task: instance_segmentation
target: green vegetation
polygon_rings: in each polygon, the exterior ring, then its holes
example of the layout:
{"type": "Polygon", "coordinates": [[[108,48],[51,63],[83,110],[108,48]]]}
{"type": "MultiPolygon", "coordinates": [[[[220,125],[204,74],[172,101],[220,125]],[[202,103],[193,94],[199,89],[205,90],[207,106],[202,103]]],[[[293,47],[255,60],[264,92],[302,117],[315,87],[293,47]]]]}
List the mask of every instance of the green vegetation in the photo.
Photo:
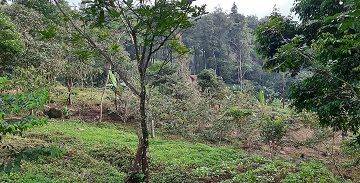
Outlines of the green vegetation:
{"type": "MultiPolygon", "coordinates": [[[[268,20],[261,24],[256,31],[256,35],[258,44],[258,52],[266,59],[265,63],[265,67],[274,71],[288,72],[293,76],[302,75],[301,79],[293,85],[289,97],[293,100],[292,104],[300,111],[305,110],[316,112],[322,125],[331,127],[336,131],[351,132],[358,136],[360,125],[360,91],[359,84],[360,76],[359,45],[360,26],[358,22],[360,5],[358,1],[348,0],[339,2],[330,0],[321,1],[313,0],[296,0],[294,10],[299,16],[301,22],[298,24],[290,18],[282,16],[275,10],[268,18],[268,20]]],[[[360,135],[358,141],[360,144],[360,135]]]]}
{"type": "MultiPolygon", "coordinates": [[[[15,161],[21,157],[21,170],[14,166],[8,169],[9,173],[4,172],[0,173],[0,181],[23,182],[93,182],[120,182],[124,179],[137,145],[137,136],[129,130],[115,125],[104,124],[96,125],[81,122],[67,121],[52,121],[47,125],[35,128],[26,133],[23,137],[7,136],[5,140],[8,144],[13,144],[15,149],[19,150],[10,161],[15,161]]],[[[158,138],[151,141],[150,147],[150,166],[153,182],[193,182],[209,180],[231,182],[251,182],[258,181],[271,182],[275,180],[289,182],[296,180],[325,180],[329,182],[339,182],[337,178],[319,163],[311,162],[303,162],[298,169],[296,164],[281,159],[275,160],[248,155],[241,150],[230,147],[214,147],[198,143],[191,143],[179,140],[166,140],[158,138]]],[[[10,152],[1,149],[1,156],[10,152]]]]}
{"type": "Polygon", "coordinates": [[[292,10],[299,17],[299,21],[281,15],[275,6],[271,15],[259,19],[255,16],[244,16],[238,10],[238,4],[234,3],[229,13],[219,8],[211,12],[206,12],[206,6],[192,0],[81,0],[81,6],[75,8],[66,0],[0,0],[0,182],[80,182],[173,183],[212,182],[217,183],[270,182],[360,182],[359,148],[360,102],[359,12],[360,4],[357,0],[296,0],[292,10]]]}

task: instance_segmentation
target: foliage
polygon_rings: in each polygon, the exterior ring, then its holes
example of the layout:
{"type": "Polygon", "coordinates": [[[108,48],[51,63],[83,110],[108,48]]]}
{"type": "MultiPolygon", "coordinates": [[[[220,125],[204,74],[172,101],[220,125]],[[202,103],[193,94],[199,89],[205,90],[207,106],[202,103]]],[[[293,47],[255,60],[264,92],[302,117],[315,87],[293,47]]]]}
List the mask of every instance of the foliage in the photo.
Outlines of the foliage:
{"type": "MultiPolygon", "coordinates": [[[[182,37],[184,44],[191,50],[190,67],[191,74],[198,75],[203,69],[211,69],[215,70],[216,74],[223,79],[226,84],[237,84],[239,91],[247,91],[265,89],[267,94],[273,98],[281,97],[284,82],[280,74],[267,72],[263,70],[264,60],[255,52],[254,31],[261,20],[254,16],[244,16],[238,12],[235,3],[230,14],[221,9],[218,9],[204,16],[199,20],[195,22],[193,27],[185,31],[182,37]]],[[[296,79],[285,78],[285,90],[287,91],[291,82],[296,79]]]]}
{"type": "Polygon", "coordinates": [[[281,180],[285,178],[288,172],[290,172],[294,171],[295,167],[295,166],[289,163],[281,161],[282,160],[274,160],[264,164],[264,162],[256,163],[255,162],[251,165],[254,167],[247,167],[250,169],[245,172],[239,174],[233,178],[233,182],[237,183],[246,182],[281,182],[281,180]]]}
{"type": "Polygon", "coordinates": [[[47,123],[47,120],[45,119],[39,119],[31,117],[26,117],[28,118],[21,119],[20,121],[12,122],[4,121],[4,119],[1,119],[0,122],[0,134],[1,132],[0,140],[2,140],[3,136],[8,135],[6,134],[17,135],[22,135],[24,132],[25,131],[36,126],[38,126],[43,125],[47,123]]]}
{"type": "Polygon", "coordinates": [[[266,104],[265,95],[265,94],[264,90],[260,90],[258,96],[259,103],[262,105],[265,105],[266,104]]]}
{"type": "MultiPolygon", "coordinates": [[[[157,61],[152,64],[149,68],[148,75],[149,82],[151,87],[157,87],[161,93],[165,95],[176,96],[182,92],[180,88],[180,90],[178,90],[178,86],[182,84],[182,79],[179,77],[178,72],[178,66],[174,64],[165,62],[166,61],[157,61]]],[[[181,98],[180,94],[177,98],[181,98]]]]}
{"type": "Polygon", "coordinates": [[[10,17],[13,22],[17,26],[20,33],[23,38],[24,44],[24,51],[16,56],[11,63],[7,63],[7,67],[11,72],[13,68],[20,67],[26,68],[29,67],[34,67],[38,69],[38,71],[44,75],[55,75],[61,71],[61,64],[63,64],[59,58],[59,53],[61,53],[61,45],[53,42],[50,43],[43,39],[43,36],[41,35],[41,31],[45,31],[50,25],[42,14],[34,10],[17,3],[13,3],[10,5],[2,6],[0,11],[10,17]]]}
{"type": "MultiPolygon", "coordinates": [[[[196,6],[192,0],[83,0],[80,9],[71,8],[65,0],[14,0],[10,3],[0,0],[0,139],[0,182],[123,182],[136,175],[135,183],[143,180],[150,182],[338,182],[338,178],[319,162],[303,161],[308,152],[303,153],[303,149],[314,145],[324,151],[331,129],[320,128],[320,124],[332,127],[336,130],[359,132],[359,18],[360,4],[355,0],[295,0],[294,10],[302,22],[296,22],[290,17],[284,17],[275,10],[269,17],[259,20],[254,16],[245,16],[240,14],[235,3],[228,14],[219,8],[205,16],[205,6],[196,6]],[[105,123],[91,124],[78,121],[51,121],[39,118],[51,95],[51,108],[70,119],[75,117],[88,119],[97,119],[98,104],[104,102],[106,119],[114,121],[121,119],[126,126],[105,123]],[[273,144],[283,147],[279,153],[287,159],[269,158],[248,154],[239,147],[256,153],[273,144]],[[290,93],[291,102],[299,112],[292,110],[287,104],[287,91],[289,83],[293,83],[290,93]],[[76,105],[64,107],[58,105],[71,96],[76,99],[76,105]],[[157,134],[153,139],[149,139],[149,124],[150,120],[157,134]],[[255,51],[254,35],[257,40],[257,50],[263,58],[259,58],[255,51]],[[267,73],[263,67],[276,73],[267,73]],[[284,78],[290,74],[297,77],[284,78]],[[132,129],[140,126],[140,130],[132,129]],[[115,95],[115,110],[113,106],[115,95]]],[[[342,158],[346,158],[344,168],[357,166],[350,171],[356,171],[359,163],[357,143],[344,143],[342,158]]]]}
{"type": "MultiPolygon", "coordinates": [[[[127,79],[125,72],[118,72],[119,76],[124,82],[139,99],[140,126],[142,134],[138,152],[140,157],[135,160],[134,165],[133,175],[139,174],[141,171],[148,183],[149,177],[147,152],[149,145],[149,134],[147,126],[146,106],[147,100],[147,73],[150,62],[159,51],[172,39],[183,30],[192,26],[192,21],[205,13],[205,7],[200,7],[192,4],[192,1],[176,0],[172,1],[164,0],[146,2],[142,0],[136,1],[100,1],[96,0],[92,1],[83,1],[85,17],[98,27],[107,26],[111,23],[124,23],[125,31],[132,40],[129,45],[133,51],[133,59],[136,64],[138,73],[136,82],[141,86],[137,87],[127,79]]],[[[104,50],[78,28],[76,30],[89,42],[91,46],[99,51],[106,60],[108,66],[115,63],[107,53],[108,50],[104,50]]],[[[106,74],[110,68],[107,66],[106,74]]],[[[59,2],[55,2],[59,7],[59,2]]]]}
{"type": "Polygon", "coordinates": [[[112,166],[116,167],[116,169],[122,172],[126,172],[131,165],[131,163],[133,159],[132,151],[129,149],[125,147],[126,148],[119,149],[115,147],[104,147],[106,148],[91,149],[89,152],[90,155],[96,159],[101,160],[102,160],[108,163],[112,166]]]}
{"type": "Polygon", "coordinates": [[[210,69],[206,70],[203,70],[198,76],[198,84],[201,88],[202,92],[203,91],[217,92],[223,86],[222,83],[221,79],[217,76],[214,70],[210,69]]]}
{"type": "MultiPolygon", "coordinates": [[[[66,122],[54,121],[45,126],[34,128],[22,139],[12,137],[7,139],[8,142],[35,154],[40,154],[39,159],[35,161],[25,158],[21,162],[22,171],[14,171],[10,174],[0,173],[0,181],[20,182],[30,180],[38,182],[44,181],[53,182],[87,182],[91,181],[102,182],[113,182],[122,181],[128,172],[126,166],[130,160],[138,141],[135,133],[129,131],[120,126],[105,124],[96,125],[79,122],[66,122]],[[30,144],[35,143],[50,143],[55,145],[42,144],[46,147],[41,149],[39,144],[30,144]],[[60,149],[57,144],[65,144],[60,149]]],[[[264,181],[275,182],[290,181],[297,177],[301,180],[327,180],[331,182],[338,182],[334,175],[329,172],[321,163],[302,163],[298,170],[296,164],[280,159],[274,160],[246,154],[240,150],[229,147],[214,147],[198,143],[193,143],[177,140],[154,139],[151,143],[151,166],[153,182],[202,182],[206,181],[245,182],[264,181]]]]}
{"type": "Polygon", "coordinates": [[[320,123],[325,126],[331,126],[335,130],[350,131],[357,135],[359,128],[359,116],[360,112],[359,85],[360,76],[359,69],[359,26],[358,21],[359,15],[358,11],[359,7],[359,3],[353,0],[345,1],[331,1],[297,0],[294,10],[300,17],[302,21],[299,25],[275,12],[257,30],[257,41],[259,44],[259,51],[268,61],[267,67],[273,70],[287,72],[291,72],[293,76],[306,71],[307,73],[300,81],[294,84],[291,90],[290,98],[293,99],[293,104],[300,112],[304,109],[311,111],[316,112],[319,117],[320,123]],[[268,33],[274,33],[274,36],[269,36],[268,33]]]}
{"type": "Polygon", "coordinates": [[[266,58],[265,62],[264,67],[270,69],[277,71],[281,70],[283,72],[287,65],[283,65],[282,61],[274,58],[277,52],[277,50],[285,44],[295,36],[297,32],[296,27],[296,23],[289,18],[283,17],[279,13],[275,11],[270,15],[265,23],[260,24],[255,33],[256,37],[257,45],[257,49],[258,53],[262,55],[266,58]]]}
{"type": "Polygon", "coordinates": [[[231,117],[237,120],[238,120],[245,117],[252,115],[252,111],[250,110],[246,110],[240,109],[237,107],[231,107],[226,113],[226,115],[231,117]]]}
{"type": "Polygon", "coordinates": [[[20,52],[24,49],[24,46],[20,35],[16,27],[11,21],[9,17],[4,14],[4,13],[0,12],[0,56],[1,66],[5,66],[3,65],[11,60],[7,60],[11,57],[20,52]]]}
{"type": "Polygon", "coordinates": [[[268,143],[270,142],[275,143],[281,143],[281,139],[282,139],[286,132],[286,126],[283,120],[281,119],[271,120],[273,119],[266,119],[264,123],[262,125],[262,130],[261,135],[264,141],[268,143]]]}
{"type": "Polygon", "coordinates": [[[331,174],[328,170],[324,169],[320,163],[311,161],[312,162],[305,162],[300,164],[300,171],[299,171],[295,173],[291,173],[288,175],[286,177],[283,181],[283,182],[288,183],[295,183],[301,182],[299,183],[316,182],[333,182],[331,183],[341,182],[339,179],[332,175],[331,174]]]}
{"type": "Polygon", "coordinates": [[[46,89],[39,89],[31,91],[23,91],[10,91],[15,85],[11,81],[4,77],[0,77],[0,128],[1,140],[4,135],[10,134],[17,135],[15,134],[21,135],[26,130],[32,127],[45,124],[47,120],[41,119],[37,119],[31,116],[27,116],[30,111],[32,116],[36,110],[42,109],[42,108],[48,100],[48,93],[46,89]],[[6,118],[13,116],[20,116],[19,120],[15,118],[16,119],[6,118]],[[15,94],[10,93],[15,92],[15,94]],[[22,116],[27,115],[24,117],[22,116]]]}
{"type": "Polygon", "coordinates": [[[349,157],[350,161],[347,166],[354,167],[359,166],[360,164],[360,144],[355,142],[353,139],[349,139],[351,140],[344,141],[341,147],[343,152],[349,157]]]}
{"type": "Polygon", "coordinates": [[[15,84],[5,78],[0,78],[0,88],[2,92],[0,95],[2,99],[2,105],[1,112],[9,115],[14,114],[20,114],[25,112],[26,111],[36,110],[41,109],[43,105],[47,103],[48,97],[48,91],[45,89],[41,89],[35,90],[31,92],[11,91],[16,93],[12,94],[10,90],[13,89],[14,85],[15,84]]]}

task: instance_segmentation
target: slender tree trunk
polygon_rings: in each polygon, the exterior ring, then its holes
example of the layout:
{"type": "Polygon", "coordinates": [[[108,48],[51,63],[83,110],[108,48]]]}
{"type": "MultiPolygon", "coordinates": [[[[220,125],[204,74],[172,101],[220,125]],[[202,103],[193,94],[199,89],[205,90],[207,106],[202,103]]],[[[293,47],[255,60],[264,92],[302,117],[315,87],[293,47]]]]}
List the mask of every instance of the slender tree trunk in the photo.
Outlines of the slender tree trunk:
{"type": "Polygon", "coordinates": [[[282,89],[281,93],[282,97],[282,107],[285,108],[285,84],[286,86],[285,74],[281,74],[282,78],[282,89]]]}
{"type": "Polygon", "coordinates": [[[155,138],[155,124],[154,120],[151,120],[151,137],[154,138],[155,138]]]}
{"type": "Polygon", "coordinates": [[[149,144],[149,134],[147,125],[146,120],[147,116],[146,115],[146,88],[145,77],[145,73],[140,73],[141,83],[140,103],[140,114],[141,118],[140,123],[141,121],[142,137],[142,151],[141,158],[142,172],[145,176],[145,182],[148,183],[149,181],[148,161],[147,153],[149,144]]]}
{"type": "Polygon", "coordinates": [[[106,90],[107,85],[109,80],[109,72],[111,68],[111,67],[110,63],[106,63],[105,66],[105,76],[106,76],[104,85],[101,97],[100,107],[100,111],[99,122],[102,122],[103,114],[103,102],[106,90]]]}
{"type": "Polygon", "coordinates": [[[138,134],[139,138],[139,143],[137,151],[131,170],[131,175],[126,182],[130,183],[134,183],[139,180],[136,180],[136,174],[140,173],[141,172],[145,177],[145,182],[148,183],[150,182],[148,163],[148,158],[147,153],[149,145],[149,135],[148,128],[146,120],[147,119],[146,112],[146,88],[145,73],[144,69],[140,68],[139,67],[140,77],[140,81],[141,89],[139,97],[140,103],[139,111],[140,113],[140,118],[141,134],[138,134]]]}
{"type": "Polygon", "coordinates": [[[240,64],[239,62],[240,66],[239,64],[240,76],[240,87],[242,91],[243,89],[243,75],[244,77],[243,70],[243,65],[242,56],[240,53],[240,64]]]}
{"type": "Polygon", "coordinates": [[[4,68],[0,66],[0,76],[3,76],[5,73],[4,69],[2,69],[4,68]]]}
{"type": "Polygon", "coordinates": [[[115,96],[114,101],[115,109],[117,112],[118,108],[117,95],[117,94],[116,90],[114,93],[114,98],[115,96]]]}
{"type": "Polygon", "coordinates": [[[204,69],[207,69],[207,65],[206,54],[205,53],[207,52],[203,51],[202,50],[202,55],[204,63],[204,69]]]}
{"type": "Polygon", "coordinates": [[[72,98],[71,96],[72,94],[73,80],[72,78],[69,78],[67,82],[68,95],[67,102],[67,106],[72,106],[72,98]]]}
{"type": "Polygon", "coordinates": [[[194,50],[193,62],[191,62],[192,68],[191,66],[192,70],[192,73],[195,74],[198,72],[197,69],[198,71],[197,66],[198,52],[196,48],[196,47],[193,48],[194,50]]]}
{"type": "Polygon", "coordinates": [[[242,64],[243,66],[242,61],[242,57],[241,53],[238,53],[238,71],[237,75],[238,79],[238,84],[240,85],[240,89],[243,90],[243,75],[242,64]]]}

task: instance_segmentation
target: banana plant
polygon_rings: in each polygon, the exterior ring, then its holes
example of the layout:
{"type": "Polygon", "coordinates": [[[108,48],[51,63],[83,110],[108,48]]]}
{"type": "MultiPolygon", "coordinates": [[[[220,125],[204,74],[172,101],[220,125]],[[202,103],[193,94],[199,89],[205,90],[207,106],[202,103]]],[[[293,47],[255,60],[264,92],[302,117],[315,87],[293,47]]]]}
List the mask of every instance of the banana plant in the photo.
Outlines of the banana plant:
{"type": "Polygon", "coordinates": [[[126,84],[122,83],[118,84],[118,81],[116,76],[110,69],[109,74],[109,78],[111,83],[109,85],[112,90],[113,90],[115,98],[114,103],[116,110],[118,109],[117,98],[117,96],[121,96],[121,93],[124,91],[125,85],[126,84]]]}
{"type": "Polygon", "coordinates": [[[263,105],[265,105],[266,101],[265,97],[265,93],[264,90],[260,90],[259,93],[258,99],[260,104],[263,105]]]}

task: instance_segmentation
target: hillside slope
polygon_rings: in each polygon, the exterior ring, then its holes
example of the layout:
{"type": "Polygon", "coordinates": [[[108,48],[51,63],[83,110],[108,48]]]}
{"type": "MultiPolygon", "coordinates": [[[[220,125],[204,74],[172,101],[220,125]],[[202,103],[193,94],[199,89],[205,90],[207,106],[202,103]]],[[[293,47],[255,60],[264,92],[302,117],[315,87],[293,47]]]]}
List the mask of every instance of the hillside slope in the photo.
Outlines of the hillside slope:
{"type": "MultiPolygon", "coordinates": [[[[3,147],[0,152],[3,166],[0,175],[0,182],[123,182],[126,176],[126,172],[131,162],[137,143],[137,137],[135,133],[119,126],[104,124],[98,125],[72,121],[53,121],[44,126],[36,128],[26,133],[23,137],[7,136],[4,141],[3,147]]],[[[177,140],[165,140],[159,138],[151,140],[150,147],[152,182],[180,182],[259,182],[341,182],[321,164],[313,161],[293,162],[275,158],[271,159],[246,154],[242,150],[229,147],[214,147],[203,144],[193,143],[177,140]]]]}

